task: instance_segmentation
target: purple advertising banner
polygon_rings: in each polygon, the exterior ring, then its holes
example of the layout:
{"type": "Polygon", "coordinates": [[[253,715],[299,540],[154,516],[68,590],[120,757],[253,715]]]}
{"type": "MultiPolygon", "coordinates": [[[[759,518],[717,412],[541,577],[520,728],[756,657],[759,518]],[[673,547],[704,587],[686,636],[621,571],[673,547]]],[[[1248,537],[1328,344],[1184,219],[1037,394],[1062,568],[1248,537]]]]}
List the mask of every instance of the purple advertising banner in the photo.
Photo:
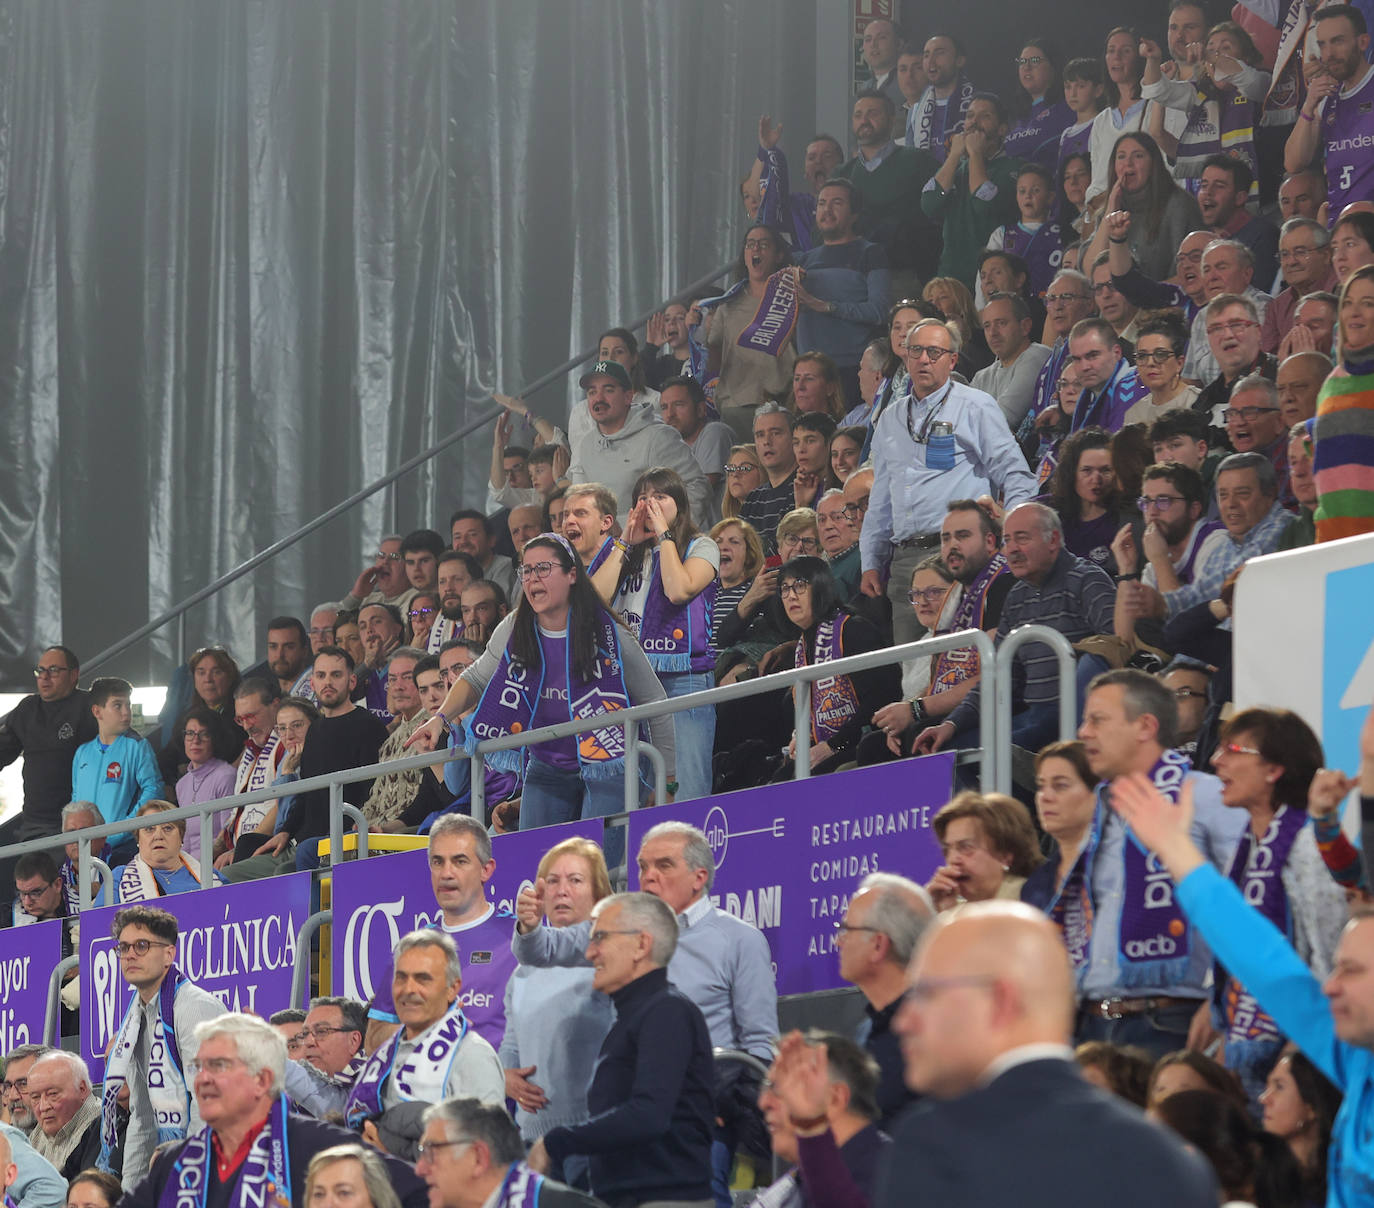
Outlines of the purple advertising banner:
{"type": "MultiPolygon", "coordinates": [[[[717,907],[761,929],[771,948],[780,996],[842,987],[835,949],[835,928],[859,882],[872,871],[896,872],[924,884],[943,861],[930,822],[951,795],[953,753],[940,754],[738,792],[635,812],[629,818],[628,851],[636,853],[648,828],[674,818],[702,829],[714,853],[717,867],[711,896],[717,907]]],[[[630,888],[638,887],[638,872],[631,861],[630,888]]]]}
{"type": "MultiPolygon", "coordinates": [[[[288,1006],[293,973],[296,935],[310,912],[310,874],[305,872],[165,896],[144,904],[164,909],[176,916],[180,930],[176,965],[194,984],[219,998],[229,1010],[253,1013],[265,1017],[288,1006]]],[[[122,976],[110,931],[118,906],[88,910],[81,915],[81,1055],[90,1063],[94,1081],[102,1079],[105,1055],[134,992],[122,976]]]]}
{"type": "Polygon", "coordinates": [[[50,975],[62,957],[62,920],[50,920],[5,928],[0,933],[0,1053],[6,1053],[18,1045],[43,1042],[44,1021],[50,975]]]}
{"type": "MultiPolygon", "coordinates": [[[[390,971],[392,949],[403,934],[436,923],[439,913],[431,885],[426,848],[349,862],[334,868],[332,886],[332,946],[335,987],[332,992],[370,1002],[375,992],[374,978],[390,971]]],[[[578,835],[600,843],[604,827],[598,819],[494,836],[493,858],[497,867],[485,888],[489,902],[513,912],[515,901],[522,887],[532,882],[542,854],[558,843],[578,835]]]]}

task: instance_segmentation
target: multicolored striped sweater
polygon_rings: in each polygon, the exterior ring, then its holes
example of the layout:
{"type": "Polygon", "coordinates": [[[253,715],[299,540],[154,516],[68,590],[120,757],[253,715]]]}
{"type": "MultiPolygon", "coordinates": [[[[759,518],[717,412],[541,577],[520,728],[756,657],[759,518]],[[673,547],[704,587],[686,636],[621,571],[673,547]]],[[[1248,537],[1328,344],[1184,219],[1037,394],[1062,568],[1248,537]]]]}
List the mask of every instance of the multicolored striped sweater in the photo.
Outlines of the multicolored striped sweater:
{"type": "Polygon", "coordinates": [[[1315,522],[1318,543],[1374,531],[1374,374],[1353,375],[1338,367],[1328,376],[1319,393],[1315,423],[1314,474],[1318,497],[1315,522]]]}

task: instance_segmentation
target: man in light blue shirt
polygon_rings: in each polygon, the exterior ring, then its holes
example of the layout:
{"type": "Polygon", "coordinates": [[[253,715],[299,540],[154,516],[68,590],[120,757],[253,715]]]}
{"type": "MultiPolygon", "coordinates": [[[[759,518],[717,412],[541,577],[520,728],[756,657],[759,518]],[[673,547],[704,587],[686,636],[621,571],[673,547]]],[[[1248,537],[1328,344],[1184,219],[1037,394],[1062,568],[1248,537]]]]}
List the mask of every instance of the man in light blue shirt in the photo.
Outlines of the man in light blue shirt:
{"type": "Polygon", "coordinates": [[[906,362],[911,382],[910,394],[893,402],[880,417],[872,439],[873,486],[860,537],[863,594],[876,598],[884,594],[883,571],[887,571],[886,592],[892,603],[894,639],[897,644],[918,639],[923,632],[906,598],[912,573],[919,562],[940,549],[940,529],[950,500],[999,495],[1007,511],[1037,494],[1036,482],[995,398],[949,380],[961,345],[956,330],[940,321],[928,319],[916,323],[906,334],[906,362]],[[953,432],[943,439],[935,425],[949,424],[953,432]]]}
{"type": "MultiPolygon", "coordinates": [[[[1075,969],[1081,999],[1074,1039],[1139,1045],[1156,1057],[1183,1047],[1202,1048],[1211,1031],[1207,982],[1214,960],[1202,936],[1177,909],[1171,881],[1152,858],[1146,859],[1121,818],[1108,807],[1109,786],[1098,788],[1097,812],[1087,851],[1086,884],[1091,906],[1090,936],[1075,969]],[[1144,877],[1132,877],[1136,867],[1144,877]]],[[[1222,805],[1220,783],[1215,776],[1191,771],[1185,757],[1173,750],[1177,727],[1177,706],[1171,691],[1151,676],[1135,670],[1105,672],[1091,683],[1079,732],[1092,772],[1105,782],[1134,773],[1149,775],[1159,784],[1191,782],[1195,802],[1192,839],[1218,869],[1226,871],[1248,817],[1244,810],[1231,810],[1222,805]]]]}

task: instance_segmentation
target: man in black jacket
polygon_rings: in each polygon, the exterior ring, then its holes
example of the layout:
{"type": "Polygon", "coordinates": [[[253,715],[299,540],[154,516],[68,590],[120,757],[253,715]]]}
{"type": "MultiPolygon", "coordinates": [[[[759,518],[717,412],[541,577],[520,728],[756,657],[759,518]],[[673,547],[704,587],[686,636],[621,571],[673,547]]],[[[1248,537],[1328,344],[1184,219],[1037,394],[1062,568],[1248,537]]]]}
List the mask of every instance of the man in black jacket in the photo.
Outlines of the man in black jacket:
{"type": "Polygon", "coordinates": [[[590,1118],[585,1124],[552,1128],[530,1151],[528,1164],[540,1173],[573,1154],[588,1155],[592,1190],[615,1208],[629,1208],[658,1200],[711,1208],[711,1146],[715,1116],[713,1056],[706,1023],[698,1006],[668,984],[666,967],[677,945],[678,924],[671,908],[658,898],[643,892],[612,895],[597,904],[586,953],[594,968],[593,987],[612,998],[617,1020],[604,1040],[587,1097],[590,1118]]]}
{"type": "Polygon", "coordinates": [[[531,1170],[524,1162],[525,1148],[517,1127],[503,1107],[484,1104],[474,1098],[453,1098],[427,1108],[416,1168],[429,1187],[431,1208],[510,1208],[515,1205],[539,1204],[540,1208],[597,1208],[603,1202],[531,1170]]]}
{"type": "Polygon", "coordinates": [[[1082,1078],[1069,1045],[1075,1006],[1073,975],[1059,929],[1037,910],[1020,902],[979,902],[931,925],[914,959],[906,1001],[897,1018],[909,1085],[926,1097],[898,1119],[889,1160],[874,1201],[878,1208],[931,1203],[953,1208],[1015,1203],[1021,1208],[1091,1203],[1105,1195],[1117,1208],[1203,1208],[1217,1203],[1214,1178],[1205,1162],[1180,1141],[1082,1078]],[[997,1137],[995,1160],[990,1160],[989,1137],[997,1137]]]}
{"type": "MultiPolygon", "coordinates": [[[[185,1072],[193,1078],[199,1112],[207,1127],[157,1155],[149,1172],[122,1197],[123,1208],[155,1208],[164,1201],[164,1187],[175,1177],[183,1193],[192,1188],[200,1208],[236,1208],[303,1203],[307,1168],[313,1155],[335,1145],[357,1143],[356,1133],[287,1112],[282,1092],[286,1055],[286,1043],[276,1030],[258,1018],[229,1012],[197,1027],[199,1049],[185,1072]]],[[[404,1208],[428,1208],[429,1200],[425,1184],[407,1163],[383,1154],[390,1180],[404,1208]]]]}

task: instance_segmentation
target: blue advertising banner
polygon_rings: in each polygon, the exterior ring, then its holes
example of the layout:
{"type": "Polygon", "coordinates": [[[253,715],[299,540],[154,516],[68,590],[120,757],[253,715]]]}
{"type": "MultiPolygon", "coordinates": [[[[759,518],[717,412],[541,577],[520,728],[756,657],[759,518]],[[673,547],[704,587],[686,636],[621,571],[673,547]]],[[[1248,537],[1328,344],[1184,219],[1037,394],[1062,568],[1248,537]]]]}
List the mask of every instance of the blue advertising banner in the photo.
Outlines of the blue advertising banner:
{"type": "MultiPolygon", "coordinates": [[[[943,861],[930,822],[951,795],[954,753],[939,754],[851,771],[841,777],[823,776],[635,812],[629,819],[629,852],[636,853],[648,828],[667,819],[684,821],[703,830],[715,856],[717,869],[711,896],[717,907],[760,928],[772,951],[780,996],[841,987],[835,945],[835,927],[860,881],[873,871],[898,873],[924,884],[943,861]]],[[[630,887],[638,888],[638,872],[631,860],[630,887]]]]}
{"type": "Polygon", "coordinates": [[[50,975],[61,959],[63,920],[50,920],[0,929],[0,1053],[6,1053],[18,1045],[43,1042],[43,1029],[50,975]]]}
{"type": "MultiPolygon", "coordinates": [[[[298,930],[310,913],[310,873],[295,873],[247,883],[169,895],[143,904],[170,911],[180,926],[176,965],[194,984],[219,998],[228,1009],[266,1016],[288,1005],[294,966],[294,946],[298,930]]],[[[121,974],[111,928],[118,906],[87,910],[81,917],[81,1055],[90,1063],[94,1081],[103,1078],[105,1054],[134,993],[121,974]]]]}
{"type": "MultiPolygon", "coordinates": [[[[402,935],[437,922],[439,912],[431,884],[427,851],[423,848],[346,863],[333,869],[332,898],[332,948],[336,987],[333,992],[370,1002],[377,988],[373,979],[389,974],[393,948],[402,935]]],[[[521,887],[531,884],[542,854],[561,841],[580,836],[601,843],[603,823],[592,820],[495,836],[492,847],[496,869],[485,887],[489,902],[512,912],[521,887]]]]}

